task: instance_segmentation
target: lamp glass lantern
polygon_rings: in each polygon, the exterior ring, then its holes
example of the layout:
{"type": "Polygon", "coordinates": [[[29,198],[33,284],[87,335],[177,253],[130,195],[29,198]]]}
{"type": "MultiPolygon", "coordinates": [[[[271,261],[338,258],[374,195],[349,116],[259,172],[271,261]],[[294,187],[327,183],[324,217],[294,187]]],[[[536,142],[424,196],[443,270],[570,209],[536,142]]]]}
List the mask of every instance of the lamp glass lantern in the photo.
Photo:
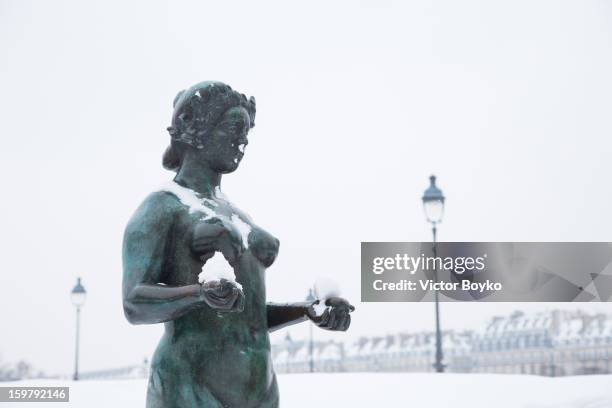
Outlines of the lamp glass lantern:
{"type": "Polygon", "coordinates": [[[426,189],[422,198],[425,215],[428,221],[434,225],[439,224],[442,220],[444,212],[444,204],[445,198],[440,189],[436,185],[436,176],[432,175],[430,178],[430,186],[426,189]]]}
{"type": "Polygon", "coordinates": [[[86,291],[84,287],[81,283],[81,278],[78,278],[76,284],[73,289],[71,293],[71,301],[74,306],[78,308],[82,307],[84,305],[86,298],[86,291]]]}
{"type": "Polygon", "coordinates": [[[314,295],[313,290],[314,289],[310,288],[308,294],[306,298],[306,301],[310,302],[314,302],[316,299],[314,295]]]}

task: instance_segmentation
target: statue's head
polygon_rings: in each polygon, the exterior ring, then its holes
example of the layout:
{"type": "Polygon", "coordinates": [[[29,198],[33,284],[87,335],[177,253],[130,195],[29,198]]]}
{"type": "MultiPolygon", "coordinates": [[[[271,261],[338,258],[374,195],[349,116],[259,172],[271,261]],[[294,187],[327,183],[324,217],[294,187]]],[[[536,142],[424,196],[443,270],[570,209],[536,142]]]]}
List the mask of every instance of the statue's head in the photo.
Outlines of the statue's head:
{"type": "Polygon", "coordinates": [[[244,149],[248,143],[247,136],[254,123],[256,109],[254,96],[247,99],[245,95],[235,91],[229,86],[220,82],[205,81],[197,84],[186,90],[179,92],[174,101],[174,111],[172,119],[172,125],[168,128],[171,138],[171,144],[164,154],[163,161],[164,167],[170,170],[179,171],[186,154],[196,155],[197,159],[207,163],[211,169],[219,173],[228,173],[236,170],[244,154],[244,149]]]}

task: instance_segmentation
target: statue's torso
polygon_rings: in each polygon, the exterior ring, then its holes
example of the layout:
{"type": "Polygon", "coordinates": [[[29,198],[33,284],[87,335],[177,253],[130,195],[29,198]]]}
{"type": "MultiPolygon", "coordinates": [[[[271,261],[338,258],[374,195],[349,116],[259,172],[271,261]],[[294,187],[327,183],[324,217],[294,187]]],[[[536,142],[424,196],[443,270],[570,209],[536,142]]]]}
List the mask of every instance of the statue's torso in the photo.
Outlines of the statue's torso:
{"type": "MultiPolygon", "coordinates": [[[[196,309],[172,321],[165,323],[165,333],[158,347],[152,362],[152,374],[149,386],[149,406],[156,407],[151,401],[161,398],[165,401],[163,407],[176,406],[215,406],[215,399],[232,407],[276,407],[278,396],[271,360],[266,313],[265,270],[273,261],[278,250],[278,240],[252,223],[249,218],[229,204],[221,200],[215,209],[220,217],[234,213],[251,228],[241,254],[236,260],[233,269],[238,283],[242,285],[245,298],[244,311],[239,313],[222,313],[205,306],[196,309]],[[179,403],[170,406],[169,401],[184,401],[183,405],[179,403]]],[[[186,208],[178,213],[166,243],[162,283],[171,286],[181,286],[197,283],[205,255],[193,250],[194,229],[204,218],[200,212],[191,212],[186,208]]],[[[210,215],[206,222],[212,221],[210,215]]]]}

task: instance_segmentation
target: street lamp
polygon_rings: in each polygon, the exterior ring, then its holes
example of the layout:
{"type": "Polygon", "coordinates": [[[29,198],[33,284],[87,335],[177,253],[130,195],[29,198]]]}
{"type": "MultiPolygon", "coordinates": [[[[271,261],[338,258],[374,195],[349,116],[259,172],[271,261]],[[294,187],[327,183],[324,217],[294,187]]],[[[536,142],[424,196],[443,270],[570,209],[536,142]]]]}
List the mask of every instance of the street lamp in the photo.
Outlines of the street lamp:
{"type": "MultiPolygon", "coordinates": [[[[440,190],[436,185],[436,178],[433,174],[430,178],[430,186],[426,189],[422,198],[425,214],[427,221],[431,223],[432,227],[433,241],[433,257],[437,258],[437,226],[442,220],[444,209],[444,204],[445,198],[440,190]]],[[[438,290],[434,290],[435,308],[436,332],[436,351],[434,367],[436,372],[440,373],[444,372],[445,365],[443,363],[442,338],[441,338],[438,290]]],[[[434,261],[434,280],[437,284],[438,278],[436,264],[434,261]]]]}
{"type": "MultiPolygon", "coordinates": [[[[309,327],[309,370],[312,374],[314,371],[314,359],[313,355],[314,351],[313,336],[313,326],[312,322],[310,322],[309,327]]],[[[316,300],[316,299],[314,295],[312,287],[311,289],[310,287],[308,295],[305,300],[311,304],[316,300]]]]}
{"type": "Polygon", "coordinates": [[[71,295],[71,300],[76,309],[76,331],[75,354],[75,365],[74,374],[73,378],[75,382],[79,380],[78,372],[79,344],[80,315],[80,308],[84,305],[86,297],[86,291],[81,282],[81,278],[79,277],[76,284],[72,290],[71,295]]]}

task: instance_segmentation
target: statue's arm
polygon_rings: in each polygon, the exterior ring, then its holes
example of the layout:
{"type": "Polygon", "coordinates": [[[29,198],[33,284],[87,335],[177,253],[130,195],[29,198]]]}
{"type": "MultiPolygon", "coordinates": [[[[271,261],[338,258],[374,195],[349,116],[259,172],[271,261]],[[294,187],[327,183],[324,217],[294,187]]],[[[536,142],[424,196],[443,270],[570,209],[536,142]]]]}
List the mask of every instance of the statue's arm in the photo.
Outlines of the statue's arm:
{"type": "Polygon", "coordinates": [[[155,193],[147,198],[128,223],[125,231],[123,245],[123,304],[124,312],[128,321],[133,324],[148,324],[164,322],[175,319],[202,305],[201,285],[197,284],[174,287],[166,286],[160,283],[164,274],[163,268],[167,243],[171,239],[170,235],[177,209],[171,199],[162,193],[155,193]]]}
{"type": "Polygon", "coordinates": [[[288,326],[308,320],[310,320],[317,326],[323,329],[337,331],[347,331],[351,323],[350,313],[356,309],[346,300],[339,297],[326,298],[324,302],[325,309],[317,314],[313,306],[320,301],[283,304],[267,303],[267,312],[268,330],[273,331],[288,326]]]}
{"type": "Polygon", "coordinates": [[[267,303],[267,314],[268,330],[271,332],[288,326],[306,321],[309,319],[308,314],[309,309],[312,306],[313,302],[299,302],[297,303],[286,303],[282,304],[278,303],[267,303]]]}

